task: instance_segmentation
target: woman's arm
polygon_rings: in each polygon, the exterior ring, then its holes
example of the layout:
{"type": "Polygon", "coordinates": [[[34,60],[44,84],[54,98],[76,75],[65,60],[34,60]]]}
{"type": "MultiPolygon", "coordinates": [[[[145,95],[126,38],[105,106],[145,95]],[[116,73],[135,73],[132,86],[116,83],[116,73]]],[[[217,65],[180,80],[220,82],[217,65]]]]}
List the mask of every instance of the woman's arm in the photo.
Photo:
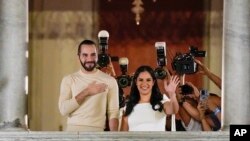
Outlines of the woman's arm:
{"type": "Polygon", "coordinates": [[[164,86],[165,90],[168,94],[170,98],[170,101],[164,103],[164,107],[165,113],[169,115],[171,114],[175,114],[177,113],[179,109],[179,105],[177,100],[175,90],[176,92],[176,88],[180,81],[178,77],[176,76],[171,76],[169,80],[164,80],[164,86]]]}
{"type": "Polygon", "coordinates": [[[128,131],[129,128],[128,123],[128,116],[124,116],[123,114],[121,123],[121,127],[120,131],[128,131]]]}
{"type": "Polygon", "coordinates": [[[202,125],[203,131],[212,131],[212,129],[208,123],[205,116],[206,104],[207,103],[201,102],[200,101],[197,107],[198,110],[200,115],[200,121],[202,125]]]}

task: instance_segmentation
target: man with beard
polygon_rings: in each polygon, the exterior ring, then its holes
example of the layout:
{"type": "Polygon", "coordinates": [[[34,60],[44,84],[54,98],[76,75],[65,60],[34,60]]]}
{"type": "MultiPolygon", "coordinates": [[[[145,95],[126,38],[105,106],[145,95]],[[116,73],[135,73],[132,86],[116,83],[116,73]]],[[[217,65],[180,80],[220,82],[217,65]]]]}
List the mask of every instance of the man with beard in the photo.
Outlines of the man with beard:
{"type": "Polygon", "coordinates": [[[111,131],[117,131],[118,129],[119,100],[118,97],[118,85],[115,79],[107,74],[97,69],[96,68],[98,57],[97,48],[94,42],[90,40],[83,40],[79,45],[78,50],[78,54],[79,60],[82,66],[80,70],[63,78],[61,84],[59,102],[59,109],[61,114],[67,117],[67,126],[66,131],[104,131],[106,115],[109,121],[109,127],[111,131]]]}

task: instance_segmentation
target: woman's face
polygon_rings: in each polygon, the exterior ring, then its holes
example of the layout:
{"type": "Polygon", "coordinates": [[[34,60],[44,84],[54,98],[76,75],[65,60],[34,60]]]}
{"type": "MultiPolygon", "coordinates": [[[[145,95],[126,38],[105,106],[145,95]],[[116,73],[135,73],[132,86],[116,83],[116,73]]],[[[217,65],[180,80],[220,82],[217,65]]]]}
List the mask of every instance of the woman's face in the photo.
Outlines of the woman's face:
{"type": "Polygon", "coordinates": [[[138,76],[138,78],[136,80],[136,84],[140,94],[144,95],[151,94],[152,88],[154,84],[153,78],[151,76],[149,72],[145,71],[146,72],[141,72],[138,76]]]}

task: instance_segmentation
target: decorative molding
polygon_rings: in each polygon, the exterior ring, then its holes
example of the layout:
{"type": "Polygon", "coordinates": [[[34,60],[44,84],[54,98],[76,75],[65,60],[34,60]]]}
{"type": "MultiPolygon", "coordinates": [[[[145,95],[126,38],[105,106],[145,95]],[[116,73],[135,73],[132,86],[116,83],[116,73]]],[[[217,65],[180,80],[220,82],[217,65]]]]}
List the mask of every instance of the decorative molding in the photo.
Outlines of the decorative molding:
{"type": "Polygon", "coordinates": [[[93,15],[96,14],[91,11],[87,12],[79,11],[45,11],[41,12],[31,12],[29,16],[30,17],[29,26],[29,33],[30,38],[37,39],[52,39],[79,38],[90,38],[93,34],[94,27],[96,21],[97,22],[93,15]]]}
{"type": "Polygon", "coordinates": [[[136,16],[135,17],[136,24],[139,25],[140,23],[141,17],[141,13],[143,13],[144,9],[142,6],[143,4],[142,0],[134,0],[132,4],[133,5],[134,5],[131,10],[136,16]]]}

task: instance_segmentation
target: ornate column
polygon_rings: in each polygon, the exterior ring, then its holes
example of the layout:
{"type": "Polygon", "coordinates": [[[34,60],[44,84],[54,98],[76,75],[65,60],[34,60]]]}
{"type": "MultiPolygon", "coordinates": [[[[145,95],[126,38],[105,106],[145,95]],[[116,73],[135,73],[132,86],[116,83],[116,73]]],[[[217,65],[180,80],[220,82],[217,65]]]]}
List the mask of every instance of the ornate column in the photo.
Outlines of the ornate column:
{"type": "Polygon", "coordinates": [[[24,118],[26,111],[26,106],[25,77],[27,74],[27,59],[26,54],[28,38],[27,29],[28,0],[0,0],[0,62],[0,130],[23,130],[24,124],[24,118]]]}
{"type": "Polygon", "coordinates": [[[224,0],[224,16],[223,23],[224,21],[223,30],[223,66],[222,70],[223,74],[222,81],[223,79],[222,90],[223,88],[222,102],[223,106],[222,115],[223,126],[224,126],[223,130],[229,130],[230,124],[250,124],[250,90],[250,79],[249,75],[250,71],[250,62],[249,64],[250,56],[250,0],[224,0]]]}

